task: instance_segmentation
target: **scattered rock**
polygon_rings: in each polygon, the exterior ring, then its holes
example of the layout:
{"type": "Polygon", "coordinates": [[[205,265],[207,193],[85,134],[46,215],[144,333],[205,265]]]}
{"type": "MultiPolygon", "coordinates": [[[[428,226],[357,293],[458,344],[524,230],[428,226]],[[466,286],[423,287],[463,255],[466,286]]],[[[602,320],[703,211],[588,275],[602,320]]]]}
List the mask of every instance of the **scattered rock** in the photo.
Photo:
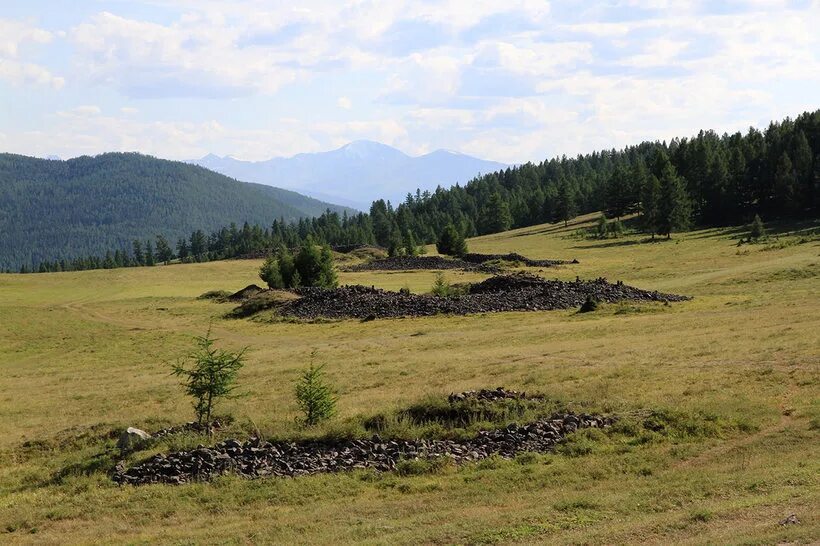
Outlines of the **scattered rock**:
{"type": "Polygon", "coordinates": [[[556,414],[549,418],[521,425],[513,423],[503,428],[481,431],[473,438],[464,441],[446,440],[384,440],[375,434],[371,439],[336,441],[268,442],[255,437],[244,442],[234,439],[225,440],[211,447],[201,446],[193,450],[156,455],[128,469],[119,467],[112,477],[119,484],[137,485],[155,483],[178,484],[197,481],[205,481],[224,473],[233,472],[247,478],[274,476],[288,477],[311,474],[369,468],[379,471],[393,471],[401,459],[421,459],[447,456],[459,463],[480,460],[494,455],[511,459],[519,452],[549,452],[569,432],[586,427],[607,427],[613,422],[613,418],[583,414],[556,414]]]}
{"type": "Polygon", "coordinates": [[[129,427],[120,435],[117,446],[121,451],[130,451],[135,449],[144,444],[147,440],[151,439],[151,435],[143,430],[133,427],[129,427]]]}
{"type": "Polygon", "coordinates": [[[781,526],[800,524],[800,521],[796,515],[797,514],[790,514],[789,516],[779,522],[781,526]]]}

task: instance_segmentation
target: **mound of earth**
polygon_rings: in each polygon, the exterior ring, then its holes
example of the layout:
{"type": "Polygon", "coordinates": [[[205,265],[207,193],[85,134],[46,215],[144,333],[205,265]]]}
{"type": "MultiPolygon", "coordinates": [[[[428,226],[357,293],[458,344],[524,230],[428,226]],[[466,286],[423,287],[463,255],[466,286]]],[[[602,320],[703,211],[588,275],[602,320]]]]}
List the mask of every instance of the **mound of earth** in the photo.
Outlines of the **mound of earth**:
{"type": "Polygon", "coordinates": [[[374,260],[360,264],[346,267],[342,270],[350,272],[375,271],[397,271],[420,270],[458,270],[475,271],[487,273],[496,273],[500,271],[498,267],[487,265],[471,263],[455,258],[448,258],[440,256],[396,256],[387,258],[374,260]]]}
{"type": "Polygon", "coordinates": [[[531,259],[517,253],[499,254],[490,254],[468,253],[460,257],[463,261],[476,264],[482,264],[491,261],[496,261],[519,262],[529,267],[550,267],[558,265],[567,264],[571,263],[575,264],[580,263],[576,260],[569,261],[563,260],[541,260],[531,259]]]}
{"type": "Polygon", "coordinates": [[[291,291],[287,290],[259,290],[261,291],[240,301],[242,303],[226,315],[230,318],[244,318],[258,313],[265,310],[279,307],[283,305],[287,302],[295,300],[298,296],[291,291]]]}
{"type": "Polygon", "coordinates": [[[280,309],[281,314],[305,319],[324,318],[351,318],[366,319],[445,314],[465,315],[474,313],[547,310],[577,308],[590,296],[602,302],[616,302],[625,300],[666,302],[688,300],[688,297],[638,289],[619,282],[612,284],[603,279],[588,281],[577,280],[572,282],[545,279],[531,275],[516,274],[496,276],[472,286],[469,294],[451,297],[387,291],[358,285],[341,287],[336,289],[302,288],[296,290],[301,298],[285,303],[280,309]]]}
{"type": "Polygon", "coordinates": [[[128,469],[118,466],[113,475],[114,481],[120,484],[140,485],[154,483],[178,484],[196,481],[204,481],[229,472],[234,472],[246,478],[256,478],[268,476],[292,476],[370,468],[379,471],[394,471],[399,461],[448,456],[458,463],[481,460],[494,455],[510,458],[521,452],[549,452],[569,433],[584,427],[607,427],[613,422],[613,418],[583,414],[564,413],[520,426],[512,424],[504,428],[482,431],[469,440],[405,440],[383,441],[376,435],[372,439],[336,441],[268,442],[255,437],[244,442],[234,439],[226,440],[211,447],[200,446],[193,450],[157,455],[128,469]]]}
{"type": "Polygon", "coordinates": [[[254,284],[251,284],[240,290],[228,296],[227,299],[231,301],[244,301],[265,291],[266,290],[254,284]]]}

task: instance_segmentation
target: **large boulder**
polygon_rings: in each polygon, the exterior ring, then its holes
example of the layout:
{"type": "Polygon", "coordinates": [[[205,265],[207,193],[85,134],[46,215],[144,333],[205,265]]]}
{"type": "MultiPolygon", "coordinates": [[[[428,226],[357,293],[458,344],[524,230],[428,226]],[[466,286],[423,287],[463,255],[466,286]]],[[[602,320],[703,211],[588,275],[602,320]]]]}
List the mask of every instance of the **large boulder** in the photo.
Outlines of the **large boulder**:
{"type": "Polygon", "coordinates": [[[129,427],[120,435],[117,446],[122,451],[130,451],[142,445],[151,438],[150,434],[140,429],[133,427],[129,427]]]}

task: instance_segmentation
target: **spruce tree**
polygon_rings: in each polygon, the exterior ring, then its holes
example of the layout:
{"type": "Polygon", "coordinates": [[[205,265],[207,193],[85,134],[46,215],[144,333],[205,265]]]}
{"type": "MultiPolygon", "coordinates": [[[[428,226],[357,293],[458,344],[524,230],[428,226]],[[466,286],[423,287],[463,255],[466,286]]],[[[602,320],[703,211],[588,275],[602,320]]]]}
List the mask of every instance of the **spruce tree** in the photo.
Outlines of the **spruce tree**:
{"type": "Polygon", "coordinates": [[[682,231],[690,227],[691,215],[691,203],[682,177],[678,176],[673,165],[669,162],[662,171],[661,186],[661,196],[659,206],[659,233],[670,238],[672,232],[682,231]]]}
{"type": "Polygon", "coordinates": [[[163,262],[167,265],[174,257],[173,252],[167,240],[161,235],[157,235],[156,240],[156,256],[159,261],[163,262]]]}
{"type": "Polygon", "coordinates": [[[507,230],[511,227],[512,221],[509,205],[505,202],[500,193],[497,191],[491,194],[486,204],[482,209],[480,221],[481,230],[483,234],[503,232],[507,230]]]}
{"type": "Polygon", "coordinates": [[[453,256],[462,256],[467,253],[467,247],[465,239],[451,222],[444,229],[440,235],[436,244],[438,253],[453,256]]]}
{"type": "Polygon", "coordinates": [[[259,276],[267,285],[270,289],[278,289],[285,288],[285,286],[281,271],[279,267],[279,259],[275,256],[271,255],[266,258],[259,270],[259,276]]]}
{"type": "Polygon", "coordinates": [[[575,200],[575,195],[573,190],[569,183],[566,179],[562,179],[559,188],[556,205],[556,221],[563,221],[566,228],[568,221],[576,217],[577,212],[575,200]]]}
{"type": "Polygon", "coordinates": [[[796,211],[799,207],[797,177],[789,155],[784,151],[777,164],[774,177],[774,186],[775,198],[779,211],[785,213],[791,213],[796,211]]]}
{"type": "Polygon", "coordinates": [[[145,266],[155,266],[155,258],[151,241],[147,240],[145,244],[145,266]]]}
{"type": "Polygon", "coordinates": [[[619,219],[626,214],[633,211],[637,200],[631,179],[631,175],[624,165],[618,165],[609,177],[605,189],[605,202],[606,212],[609,216],[619,219]]]}
{"type": "Polygon", "coordinates": [[[414,236],[412,230],[407,230],[404,240],[404,246],[405,254],[410,256],[414,256],[418,255],[419,251],[418,245],[414,236]]]}
{"type": "Polygon", "coordinates": [[[189,256],[189,249],[187,240],[184,238],[179,238],[176,245],[177,253],[180,260],[184,262],[189,256]]]}
{"type": "MultiPolygon", "coordinates": [[[[334,395],[332,388],[325,378],[324,364],[316,366],[311,362],[310,367],[302,373],[295,386],[295,394],[298,404],[304,415],[304,425],[309,426],[314,426],[335,416],[337,399],[334,395]]],[[[313,359],[315,353],[310,356],[313,359]]]]}
{"type": "Polygon", "coordinates": [[[145,260],[142,248],[142,243],[138,240],[134,240],[132,244],[133,259],[134,265],[141,266],[145,264],[145,260]]]}
{"type": "Polygon", "coordinates": [[[649,174],[646,179],[644,186],[641,193],[641,213],[640,222],[644,232],[651,234],[653,241],[660,228],[660,214],[661,186],[659,181],[654,174],[649,174]]]}

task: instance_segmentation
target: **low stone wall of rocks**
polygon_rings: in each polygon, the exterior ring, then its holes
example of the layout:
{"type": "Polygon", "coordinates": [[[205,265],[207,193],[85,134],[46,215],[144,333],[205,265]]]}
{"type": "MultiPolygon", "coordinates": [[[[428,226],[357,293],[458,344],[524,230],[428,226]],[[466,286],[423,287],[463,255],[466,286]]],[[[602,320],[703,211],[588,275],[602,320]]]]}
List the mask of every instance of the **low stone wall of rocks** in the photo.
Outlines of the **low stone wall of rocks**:
{"type": "Polygon", "coordinates": [[[498,267],[486,265],[480,263],[471,263],[455,258],[448,258],[440,256],[396,256],[380,259],[341,268],[342,271],[352,272],[375,271],[399,271],[422,270],[458,270],[475,271],[487,273],[496,273],[500,271],[498,267]]]}
{"type": "Polygon", "coordinates": [[[451,393],[448,397],[448,401],[451,405],[459,402],[470,401],[487,402],[491,403],[506,400],[542,400],[544,396],[538,395],[529,395],[525,392],[521,392],[513,390],[508,390],[503,387],[499,387],[495,389],[485,389],[464,391],[459,393],[451,393]]]}
{"type": "Polygon", "coordinates": [[[570,260],[572,261],[546,259],[540,260],[528,258],[518,253],[498,254],[467,253],[460,258],[467,263],[482,264],[489,261],[499,261],[518,262],[530,267],[550,267],[569,263],[577,264],[579,260],[570,260]]]}
{"type": "Polygon", "coordinates": [[[438,314],[462,315],[492,312],[553,310],[580,307],[589,296],[603,302],[631,301],[670,302],[688,300],[688,297],[638,289],[619,282],[612,284],[603,279],[588,281],[577,280],[570,282],[544,279],[533,275],[516,274],[496,276],[471,286],[469,294],[451,297],[395,292],[357,285],[333,289],[311,288],[301,288],[296,291],[301,298],[286,303],[279,309],[281,314],[305,319],[326,318],[353,318],[364,319],[430,316],[438,314]]]}
{"type": "Polygon", "coordinates": [[[610,417],[565,413],[522,425],[512,424],[504,428],[479,432],[474,438],[464,441],[442,440],[382,440],[378,436],[368,439],[333,442],[310,441],[302,442],[268,442],[256,437],[244,442],[234,439],[226,440],[210,447],[200,446],[193,450],[157,455],[128,469],[118,465],[112,477],[119,484],[138,485],[156,483],[177,484],[209,480],[219,475],[232,472],[247,478],[274,476],[286,477],[369,468],[378,471],[394,471],[399,460],[441,457],[450,457],[457,463],[476,461],[495,455],[510,458],[521,452],[549,452],[569,433],[584,427],[608,427],[614,420],[610,417]]]}

